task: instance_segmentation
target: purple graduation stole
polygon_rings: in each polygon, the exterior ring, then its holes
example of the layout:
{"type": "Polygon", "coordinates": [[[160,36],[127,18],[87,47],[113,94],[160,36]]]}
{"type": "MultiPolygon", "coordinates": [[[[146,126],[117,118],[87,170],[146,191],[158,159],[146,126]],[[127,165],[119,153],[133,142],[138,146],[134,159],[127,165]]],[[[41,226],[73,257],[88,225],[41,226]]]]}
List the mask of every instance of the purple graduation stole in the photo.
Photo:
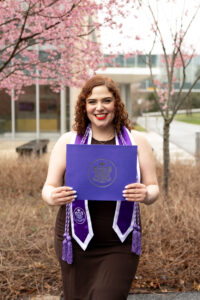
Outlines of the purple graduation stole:
{"type": "MultiPolygon", "coordinates": [[[[71,237],[69,233],[69,224],[71,219],[71,229],[73,237],[84,251],[87,247],[94,234],[93,232],[90,215],[88,207],[88,200],[76,200],[71,203],[66,205],[66,217],[65,230],[63,244],[63,252],[62,259],[70,264],[73,262],[73,258],[71,237]]],[[[138,202],[120,201],[116,201],[116,206],[113,223],[113,228],[116,233],[121,241],[123,243],[131,231],[133,232],[132,237],[132,252],[138,255],[142,254],[141,253],[141,236],[140,219],[139,204],[138,202]]],[[[115,135],[116,145],[134,145],[135,143],[131,134],[127,128],[123,127],[119,135],[115,135]]],[[[83,137],[75,134],[73,143],[78,144],[91,144],[92,136],[92,132],[91,127],[89,124],[83,137]]],[[[140,173],[139,164],[137,158],[137,182],[140,182],[140,173]]]]}

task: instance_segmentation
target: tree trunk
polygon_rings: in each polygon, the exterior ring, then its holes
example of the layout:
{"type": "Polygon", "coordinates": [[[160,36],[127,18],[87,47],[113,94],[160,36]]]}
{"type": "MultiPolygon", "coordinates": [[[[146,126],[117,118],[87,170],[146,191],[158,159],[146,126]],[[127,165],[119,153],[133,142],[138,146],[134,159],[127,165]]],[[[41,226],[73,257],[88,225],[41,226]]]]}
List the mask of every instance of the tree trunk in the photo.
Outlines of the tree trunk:
{"type": "Polygon", "coordinates": [[[164,119],[163,132],[163,185],[165,196],[166,199],[168,196],[169,187],[170,177],[170,160],[169,143],[169,137],[170,123],[169,121],[164,119]]]}
{"type": "Polygon", "coordinates": [[[186,114],[187,116],[192,115],[192,111],[191,108],[192,110],[192,105],[191,96],[189,95],[186,101],[186,114]]]}

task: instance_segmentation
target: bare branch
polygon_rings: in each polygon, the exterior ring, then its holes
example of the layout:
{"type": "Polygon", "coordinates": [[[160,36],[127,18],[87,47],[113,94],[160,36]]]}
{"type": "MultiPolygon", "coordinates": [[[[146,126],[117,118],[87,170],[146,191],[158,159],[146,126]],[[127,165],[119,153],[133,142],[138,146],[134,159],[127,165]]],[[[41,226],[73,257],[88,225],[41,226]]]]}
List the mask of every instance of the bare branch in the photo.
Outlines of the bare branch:
{"type": "Polygon", "coordinates": [[[154,94],[156,103],[158,106],[161,113],[163,117],[164,119],[165,117],[165,116],[162,108],[159,101],[159,96],[157,92],[156,87],[154,83],[154,78],[152,68],[152,64],[151,55],[152,54],[148,55],[148,63],[150,71],[150,77],[152,81],[153,85],[154,94]]]}
{"type": "MultiPolygon", "coordinates": [[[[186,69],[185,62],[181,51],[179,48],[179,53],[181,58],[182,64],[182,72],[183,74],[181,86],[180,85],[179,91],[176,97],[176,99],[180,99],[181,94],[182,96],[182,90],[183,92],[184,85],[186,81],[186,69]]],[[[173,112],[171,117],[172,121],[177,111],[179,106],[176,107],[176,104],[175,104],[173,112]]]]}
{"type": "Polygon", "coordinates": [[[148,7],[150,11],[155,24],[160,37],[160,40],[163,51],[165,62],[166,71],[168,79],[170,78],[169,69],[168,57],[165,46],[163,36],[162,38],[162,34],[157,21],[155,17],[154,13],[151,6],[150,5],[149,3],[148,6],[148,7]]]}
{"type": "Polygon", "coordinates": [[[190,21],[186,29],[185,29],[184,33],[182,37],[182,41],[183,41],[191,26],[194,21],[194,20],[196,17],[200,8],[200,5],[199,5],[196,10],[196,11],[190,21]]]}
{"type": "Polygon", "coordinates": [[[200,81],[200,74],[195,80],[191,86],[186,94],[179,103],[177,107],[176,112],[178,111],[178,110],[182,105],[186,99],[190,94],[192,90],[198,81],[200,81]]]}

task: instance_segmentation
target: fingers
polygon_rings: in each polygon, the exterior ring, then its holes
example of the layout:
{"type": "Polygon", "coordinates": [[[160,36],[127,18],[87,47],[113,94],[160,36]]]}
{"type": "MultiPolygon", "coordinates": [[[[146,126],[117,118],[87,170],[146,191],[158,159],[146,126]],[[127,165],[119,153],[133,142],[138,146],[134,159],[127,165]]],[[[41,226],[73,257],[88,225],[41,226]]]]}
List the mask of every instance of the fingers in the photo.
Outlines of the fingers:
{"type": "Polygon", "coordinates": [[[134,183],[126,186],[122,193],[124,198],[128,201],[131,201],[144,202],[147,196],[147,189],[145,185],[143,184],[138,183],[134,183]]]}
{"type": "Polygon", "coordinates": [[[138,188],[145,187],[145,185],[140,183],[133,183],[126,185],[125,188],[126,189],[135,188],[133,189],[138,188]]]}
{"type": "Polygon", "coordinates": [[[51,193],[51,199],[52,205],[64,205],[70,203],[75,200],[77,196],[77,192],[70,187],[62,186],[63,187],[58,187],[53,189],[51,193]]]}
{"type": "Polygon", "coordinates": [[[68,191],[54,191],[53,194],[58,198],[70,197],[71,196],[77,193],[76,192],[75,190],[70,190],[68,191]]]}

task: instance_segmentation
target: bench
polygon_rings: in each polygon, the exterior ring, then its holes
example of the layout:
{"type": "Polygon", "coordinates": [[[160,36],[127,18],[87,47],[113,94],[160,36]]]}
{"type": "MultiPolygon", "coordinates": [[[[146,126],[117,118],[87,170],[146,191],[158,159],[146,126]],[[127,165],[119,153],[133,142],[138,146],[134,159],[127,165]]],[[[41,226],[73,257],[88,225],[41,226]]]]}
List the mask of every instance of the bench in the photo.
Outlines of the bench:
{"type": "Polygon", "coordinates": [[[24,144],[17,147],[16,148],[16,152],[18,152],[20,156],[26,155],[30,155],[33,154],[38,156],[42,154],[47,152],[47,146],[49,142],[49,140],[47,139],[36,139],[24,144]]]}

